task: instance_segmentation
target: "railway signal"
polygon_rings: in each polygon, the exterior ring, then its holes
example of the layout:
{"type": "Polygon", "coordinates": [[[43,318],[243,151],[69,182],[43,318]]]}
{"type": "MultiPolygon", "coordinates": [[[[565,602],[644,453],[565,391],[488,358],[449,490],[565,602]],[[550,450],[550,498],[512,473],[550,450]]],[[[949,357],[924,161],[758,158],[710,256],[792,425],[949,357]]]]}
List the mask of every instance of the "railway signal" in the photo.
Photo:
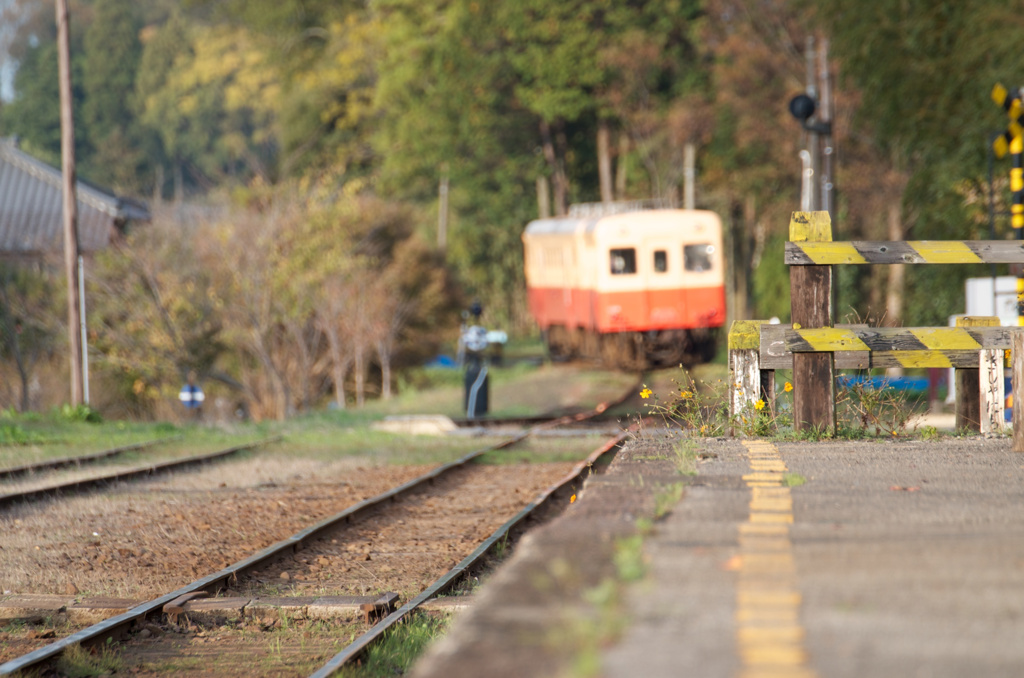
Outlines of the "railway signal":
{"type": "MultiPolygon", "coordinates": [[[[993,149],[997,157],[1003,158],[1008,152],[1011,156],[1012,165],[1010,175],[1010,185],[1012,193],[1011,214],[1011,223],[1017,241],[1024,239],[1024,107],[1021,89],[1009,90],[1001,84],[997,83],[991,93],[991,99],[1007,113],[1009,121],[1006,131],[993,142],[993,149]]],[[[1018,325],[1024,325],[1024,278],[1018,270],[1017,291],[1018,325]]]]}

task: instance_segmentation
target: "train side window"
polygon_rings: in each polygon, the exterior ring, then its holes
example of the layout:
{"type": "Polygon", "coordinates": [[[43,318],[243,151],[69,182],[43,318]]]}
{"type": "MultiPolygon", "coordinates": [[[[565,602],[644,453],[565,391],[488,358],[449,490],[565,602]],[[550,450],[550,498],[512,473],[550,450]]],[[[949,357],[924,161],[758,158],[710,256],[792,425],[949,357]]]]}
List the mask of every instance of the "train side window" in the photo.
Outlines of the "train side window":
{"type": "Polygon", "coordinates": [[[686,271],[697,272],[705,272],[712,270],[712,263],[711,258],[715,251],[715,246],[708,244],[700,244],[696,245],[684,245],[684,267],[686,271]]]}
{"type": "Polygon", "coordinates": [[[666,272],[668,268],[667,251],[663,250],[656,250],[654,253],[654,260],[653,260],[655,272],[661,273],[666,272]]]}
{"type": "Polygon", "coordinates": [[[611,273],[614,275],[635,274],[637,270],[636,263],[636,252],[634,248],[610,249],[610,257],[611,273]]]}

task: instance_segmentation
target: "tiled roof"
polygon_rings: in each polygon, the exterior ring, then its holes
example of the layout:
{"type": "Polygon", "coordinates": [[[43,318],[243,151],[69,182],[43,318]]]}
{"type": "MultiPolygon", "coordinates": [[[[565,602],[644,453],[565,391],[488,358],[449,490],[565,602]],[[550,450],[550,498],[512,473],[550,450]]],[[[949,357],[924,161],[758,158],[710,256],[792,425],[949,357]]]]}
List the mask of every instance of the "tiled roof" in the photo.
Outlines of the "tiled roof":
{"type": "MultiPolygon", "coordinates": [[[[0,254],[33,254],[63,250],[62,185],[61,171],[19,150],[13,140],[0,138],[0,254]]],[[[79,249],[83,251],[95,251],[107,246],[113,233],[130,221],[145,221],[151,218],[145,205],[121,198],[81,181],[77,181],[79,249]]]]}

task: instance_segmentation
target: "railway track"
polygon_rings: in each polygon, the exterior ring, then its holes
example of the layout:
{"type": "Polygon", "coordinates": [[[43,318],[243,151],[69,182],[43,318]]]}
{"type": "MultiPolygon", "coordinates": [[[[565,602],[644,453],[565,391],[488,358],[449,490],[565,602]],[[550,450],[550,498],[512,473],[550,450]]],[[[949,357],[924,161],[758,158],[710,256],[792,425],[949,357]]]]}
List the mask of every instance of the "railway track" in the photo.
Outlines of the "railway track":
{"type": "Polygon", "coordinates": [[[157,440],[137,443],[121,446],[89,454],[40,461],[8,467],[0,468],[0,482],[26,475],[46,472],[69,467],[80,467],[111,459],[123,454],[147,449],[179,439],[180,435],[157,440]]]}
{"type": "MultiPolygon", "coordinates": [[[[49,483],[39,487],[8,492],[0,494],[0,510],[16,504],[53,496],[67,496],[92,490],[112,484],[178,470],[219,460],[243,451],[250,450],[278,439],[270,438],[224,449],[213,452],[145,464],[109,473],[105,473],[82,478],[49,483]]],[[[133,451],[151,446],[156,443],[143,443],[138,445],[128,446],[80,457],[71,457],[14,468],[0,472],[0,482],[32,473],[42,473],[72,466],[82,466],[113,457],[128,451],[133,451]]]]}
{"type": "MultiPolygon", "coordinates": [[[[557,420],[540,424],[493,447],[481,449],[344,510],[223,569],[1,665],[0,676],[46,667],[68,649],[76,646],[97,647],[114,638],[127,638],[125,653],[146,655],[153,634],[181,641],[182,633],[166,633],[155,625],[182,618],[216,618],[237,609],[239,620],[291,610],[299,619],[319,604],[320,614],[352,614],[353,608],[363,620],[378,615],[386,617],[350,646],[336,653],[313,675],[330,675],[359,655],[380,635],[428,599],[449,589],[475,567],[499,541],[521,527],[561,489],[576,483],[602,457],[612,454],[616,444],[607,443],[569,473],[559,468],[557,481],[545,480],[539,494],[526,478],[534,473],[523,474],[522,485],[530,496],[515,500],[516,510],[504,509],[504,516],[489,510],[489,505],[506,501],[499,484],[517,468],[472,464],[486,454],[521,443],[533,432],[559,425],[557,420]],[[382,595],[380,584],[397,580],[380,574],[404,561],[419,562],[419,551],[445,538],[450,552],[443,574],[436,576],[437,564],[403,575],[408,601],[396,611],[396,595],[382,595]],[[376,564],[376,574],[359,562],[362,557],[376,564]],[[439,525],[454,535],[434,535],[439,525]],[[456,557],[466,550],[472,551],[460,559],[456,557]],[[338,595],[322,595],[325,590],[338,595]]],[[[183,628],[172,621],[171,628],[183,628]]]]}

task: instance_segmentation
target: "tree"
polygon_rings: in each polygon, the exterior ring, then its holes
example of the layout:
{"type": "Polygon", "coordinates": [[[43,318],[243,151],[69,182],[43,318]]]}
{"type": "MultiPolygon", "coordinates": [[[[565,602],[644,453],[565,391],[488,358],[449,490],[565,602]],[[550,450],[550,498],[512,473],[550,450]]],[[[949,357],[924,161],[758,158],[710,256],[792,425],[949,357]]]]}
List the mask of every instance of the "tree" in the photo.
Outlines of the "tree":
{"type": "Polygon", "coordinates": [[[190,372],[195,372],[201,380],[212,378],[234,385],[234,381],[218,369],[220,359],[228,349],[224,336],[223,298],[213,283],[213,274],[198,244],[205,235],[202,229],[182,226],[167,219],[158,220],[131,234],[123,244],[100,254],[90,279],[92,291],[90,322],[91,332],[95,336],[94,347],[101,356],[99,373],[113,388],[116,396],[106,408],[123,407],[125,415],[152,416],[158,411],[160,403],[172,400],[190,372]]]}
{"type": "Polygon", "coordinates": [[[98,182],[115,185],[119,188],[137,188],[134,184],[143,160],[134,142],[136,121],[132,108],[125,103],[132,100],[137,70],[142,50],[138,35],[141,27],[135,12],[136,3],[129,0],[96,0],[93,8],[94,16],[85,33],[82,88],[85,96],[82,106],[82,113],[94,153],[90,160],[91,170],[89,174],[98,182]]]}
{"type": "Polygon", "coordinates": [[[168,35],[147,45],[137,89],[143,124],[159,133],[166,153],[173,158],[177,168],[189,168],[197,181],[244,182],[254,176],[270,180],[277,144],[274,123],[280,89],[276,69],[256,40],[245,30],[226,27],[184,27],[179,21],[167,23],[168,35]],[[169,63],[168,41],[184,34],[184,44],[169,63]]]}
{"type": "Polygon", "coordinates": [[[25,412],[32,408],[31,385],[37,364],[45,358],[52,356],[58,346],[60,330],[59,323],[54,320],[61,314],[53,301],[62,298],[59,288],[51,277],[40,271],[28,266],[6,263],[0,266],[0,356],[12,365],[17,378],[5,381],[11,388],[7,396],[17,403],[18,411],[25,412]]]}

